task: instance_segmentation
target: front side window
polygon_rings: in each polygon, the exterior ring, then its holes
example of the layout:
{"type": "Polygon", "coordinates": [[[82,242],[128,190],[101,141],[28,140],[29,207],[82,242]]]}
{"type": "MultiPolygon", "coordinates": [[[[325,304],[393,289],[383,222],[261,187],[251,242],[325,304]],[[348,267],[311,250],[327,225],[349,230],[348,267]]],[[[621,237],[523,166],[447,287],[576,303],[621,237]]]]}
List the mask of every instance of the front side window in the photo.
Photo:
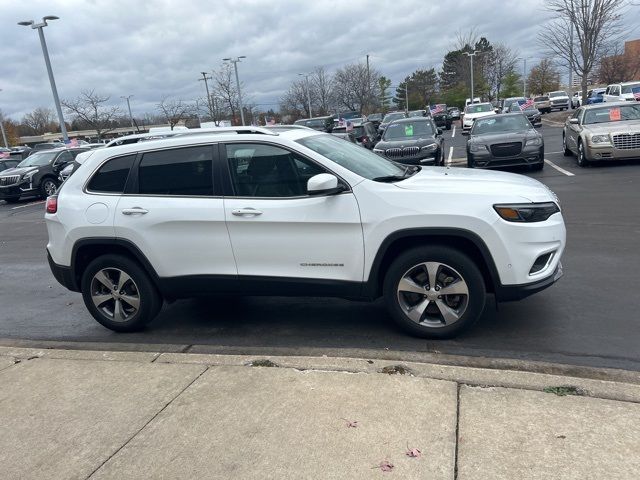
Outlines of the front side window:
{"type": "Polygon", "coordinates": [[[230,144],[225,147],[234,191],[237,196],[254,197],[290,197],[303,196],[307,194],[307,183],[310,178],[321,173],[326,173],[322,167],[299,155],[279,147],[262,144],[230,144]]]}
{"type": "Polygon", "coordinates": [[[144,153],[138,171],[138,193],[149,195],[204,196],[213,196],[212,157],[212,146],[197,146],[196,147],[180,148],[144,153]]]}
{"type": "Polygon", "coordinates": [[[58,156],[55,163],[59,165],[73,161],[74,156],[68,151],[64,151],[58,156]]]}
{"type": "Polygon", "coordinates": [[[123,193],[130,170],[136,157],[136,154],[115,158],[108,161],[97,171],[88,184],[87,189],[93,192],[118,193],[123,193]]]}

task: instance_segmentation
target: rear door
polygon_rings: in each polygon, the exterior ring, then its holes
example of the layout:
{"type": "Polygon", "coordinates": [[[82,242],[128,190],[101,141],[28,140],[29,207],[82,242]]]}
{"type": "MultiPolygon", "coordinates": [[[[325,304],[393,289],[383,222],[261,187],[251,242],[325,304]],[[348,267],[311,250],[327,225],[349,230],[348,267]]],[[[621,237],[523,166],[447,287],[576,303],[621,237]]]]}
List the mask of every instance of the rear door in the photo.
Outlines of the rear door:
{"type": "Polygon", "coordinates": [[[364,254],[363,237],[359,210],[355,197],[345,182],[346,191],[336,195],[309,196],[306,191],[307,181],[314,175],[331,172],[306,157],[277,145],[254,142],[228,143],[221,149],[228,180],[225,213],[240,276],[280,277],[361,282],[363,277],[364,254]]]}
{"type": "Polygon", "coordinates": [[[120,199],[116,210],[115,227],[116,236],[130,241],[136,245],[151,263],[160,277],[186,277],[198,275],[236,275],[237,271],[225,222],[223,200],[219,193],[214,191],[213,156],[217,146],[209,144],[165,149],[141,153],[138,157],[125,193],[120,199]]]}

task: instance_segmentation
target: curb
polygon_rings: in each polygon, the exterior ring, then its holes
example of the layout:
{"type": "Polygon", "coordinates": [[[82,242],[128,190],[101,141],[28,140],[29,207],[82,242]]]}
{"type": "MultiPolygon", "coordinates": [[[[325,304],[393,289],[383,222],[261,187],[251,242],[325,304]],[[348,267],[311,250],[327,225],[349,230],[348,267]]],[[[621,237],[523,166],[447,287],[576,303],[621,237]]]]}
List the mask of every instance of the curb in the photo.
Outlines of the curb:
{"type": "MultiPolygon", "coordinates": [[[[289,368],[303,371],[307,370],[359,374],[406,374],[411,376],[456,382],[460,384],[478,387],[497,387],[541,391],[551,388],[571,387],[582,395],[588,397],[636,403],[640,403],[640,372],[622,371],[603,369],[590,369],[592,373],[597,372],[601,375],[609,374],[616,378],[601,379],[587,378],[573,375],[517,370],[497,366],[506,363],[493,359],[482,359],[493,367],[468,366],[452,363],[421,361],[398,362],[393,360],[320,356],[239,355],[186,353],[47,349],[12,347],[0,347],[0,357],[13,359],[14,364],[37,359],[89,361],[112,361],[144,363],[197,364],[212,367],[251,367],[255,366],[289,368]]],[[[574,367],[536,362],[518,362],[519,365],[538,369],[542,367],[552,370],[576,371],[574,367]]],[[[442,359],[452,361],[454,356],[441,355],[442,359]]],[[[466,357],[456,357],[460,360],[466,357]]]]}

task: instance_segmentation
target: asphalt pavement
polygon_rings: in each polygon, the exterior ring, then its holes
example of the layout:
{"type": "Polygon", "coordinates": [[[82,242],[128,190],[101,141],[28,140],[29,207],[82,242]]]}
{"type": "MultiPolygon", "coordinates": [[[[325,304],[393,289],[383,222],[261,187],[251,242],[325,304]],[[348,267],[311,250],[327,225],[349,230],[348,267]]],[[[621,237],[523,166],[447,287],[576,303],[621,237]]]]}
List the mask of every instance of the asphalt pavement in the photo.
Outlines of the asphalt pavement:
{"type": "MultiPolygon", "coordinates": [[[[46,232],[43,217],[43,201],[27,198],[16,205],[0,204],[0,344],[15,344],[22,340],[66,342],[70,345],[86,342],[127,345],[132,349],[142,349],[150,344],[165,345],[167,350],[212,353],[303,355],[332,355],[344,357],[379,357],[417,360],[434,353],[546,361],[568,364],[640,370],[640,298],[637,293],[640,258],[637,241],[640,230],[640,161],[598,165],[583,169],[577,166],[573,157],[564,157],[561,150],[561,128],[545,126],[541,130],[545,139],[546,163],[543,171],[510,170],[537,178],[550,187],[560,198],[568,232],[568,244],[563,259],[565,275],[556,285],[523,301],[496,305],[490,300],[481,319],[472,329],[452,341],[429,341],[408,336],[393,325],[380,301],[372,304],[335,299],[260,297],[226,297],[177,301],[167,306],[146,331],[133,334],[116,334],[97,324],[86,311],[79,294],[66,291],[52,277],[45,258],[46,232]]],[[[465,139],[457,127],[444,133],[447,156],[452,167],[464,167],[465,139]]]]}

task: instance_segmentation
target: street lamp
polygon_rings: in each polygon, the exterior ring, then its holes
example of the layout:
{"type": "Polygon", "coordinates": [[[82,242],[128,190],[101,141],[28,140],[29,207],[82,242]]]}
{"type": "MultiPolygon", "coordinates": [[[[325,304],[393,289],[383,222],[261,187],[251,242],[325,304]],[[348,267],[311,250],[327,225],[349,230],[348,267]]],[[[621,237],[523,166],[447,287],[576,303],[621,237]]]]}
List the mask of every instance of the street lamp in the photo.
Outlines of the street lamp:
{"type": "Polygon", "coordinates": [[[207,76],[207,72],[200,72],[203,77],[203,78],[197,80],[202,81],[204,81],[206,89],[207,99],[207,103],[209,110],[210,115],[213,121],[214,114],[213,107],[212,108],[211,98],[208,85],[208,80],[212,79],[212,77],[211,76],[207,76]]]}
{"type": "Polygon", "coordinates": [[[466,55],[469,56],[470,60],[470,69],[471,91],[471,96],[470,100],[473,105],[474,97],[474,80],[473,73],[474,75],[473,64],[473,58],[477,53],[476,49],[472,52],[462,52],[466,55]]]}
{"type": "MultiPolygon", "coordinates": [[[[2,113],[0,111],[0,131],[1,131],[5,147],[5,148],[9,148],[9,147],[6,134],[4,127],[3,122],[4,121],[2,113]]],[[[3,90],[1,89],[0,89],[1,92],[3,90]]]]}
{"type": "Polygon", "coordinates": [[[227,61],[233,63],[235,72],[236,82],[238,93],[239,106],[240,110],[242,126],[246,125],[245,124],[242,101],[241,91],[238,73],[237,63],[241,61],[241,59],[246,58],[246,56],[240,56],[233,58],[223,58],[223,61],[227,61]]]}
{"type": "Polygon", "coordinates": [[[307,94],[309,113],[309,118],[313,118],[311,106],[310,88],[309,83],[309,74],[298,73],[299,76],[304,76],[306,80],[307,94]]]}
{"type": "Polygon", "coordinates": [[[527,72],[527,60],[535,57],[522,57],[523,63],[523,97],[527,98],[526,97],[526,92],[527,72]]]}
{"type": "Polygon", "coordinates": [[[120,96],[120,98],[125,99],[127,103],[130,120],[131,125],[132,129],[135,128],[134,125],[134,123],[131,111],[130,102],[130,98],[134,95],[130,94],[132,95],[124,96],[120,96]]]}
{"type": "Polygon", "coordinates": [[[56,20],[60,17],[50,15],[43,18],[41,23],[36,23],[32,20],[18,22],[18,25],[25,26],[29,26],[33,29],[37,29],[39,36],[51,87],[60,125],[61,132],[65,143],[69,143],[69,139],[66,128],[61,107],[55,82],[50,61],[47,47],[43,31],[43,28],[48,25],[47,20],[56,20]]]}

